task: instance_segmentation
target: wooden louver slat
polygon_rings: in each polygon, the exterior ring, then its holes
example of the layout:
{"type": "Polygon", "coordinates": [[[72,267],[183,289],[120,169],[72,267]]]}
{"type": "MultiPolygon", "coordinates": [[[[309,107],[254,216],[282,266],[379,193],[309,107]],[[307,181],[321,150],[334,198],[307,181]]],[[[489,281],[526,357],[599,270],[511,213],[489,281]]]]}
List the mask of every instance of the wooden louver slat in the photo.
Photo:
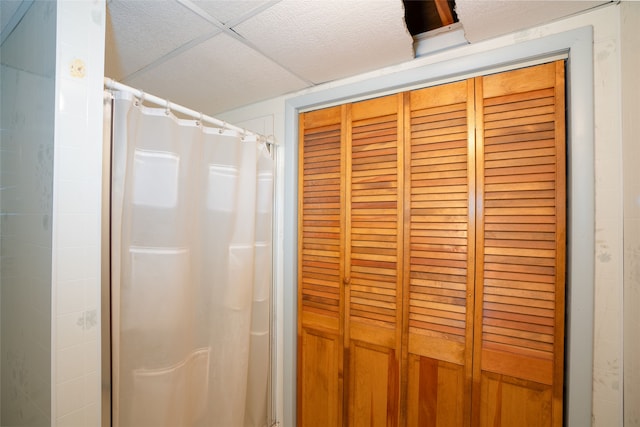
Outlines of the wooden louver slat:
{"type": "Polygon", "coordinates": [[[398,193],[398,137],[397,114],[389,114],[384,116],[368,117],[352,121],[351,130],[350,253],[350,321],[395,328],[398,308],[396,287],[397,275],[398,230],[397,223],[398,193]]]}
{"type": "Polygon", "coordinates": [[[410,333],[423,334],[434,337],[440,337],[464,343],[466,332],[467,286],[469,177],[468,170],[467,86],[465,82],[450,85],[446,90],[457,95],[448,103],[426,100],[436,90],[441,92],[442,88],[426,90],[424,98],[413,98],[410,125],[411,135],[410,148],[410,226],[409,237],[410,263],[408,323],[410,333]]]}
{"type": "MultiPolygon", "coordinates": [[[[556,191],[549,191],[547,197],[529,197],[526,192],[542,192],[548,187],[544,182],[552,182],[555,189],[556,173],[556,156],[538,156],[534,150],[517,150],[519,154],[518,161],[499,161],[485,160],[484,171],[486,189],[484,195],[487,204],[484,209],[485,224],[491,224],[501,238],[496,240],[491,231],[485,230],[484,243],[485,261],[492,261],[491,255],[500,255],[512,258],[512,265],[527,267],[526,256],[547,260],[551,267],[546,274],[535,274],[532,281],[510,275],[510,280],[501,282],[499,287],[490,277],[505,273],[498,264],[485,265],[484,302],[492,303],[493,310],[484,313],[483,334],[483,346],[489,348],[497,343],[510,346],[510,351],[517,353],[532,349],[537,350],[538,357],[553,359],[554,328],[550,326],[543,330],[537,328],[537,323],[546,318],[550,325],[555,316],[555,286],[544,286],[548,283],[555,284],[556,232],[556,191]],[[516,323],[502,321],[503,313],[522,311],[519,307],[535,307],[547,310],[537,312],[542,319],[533,319],[516,323]],[[510,188],[519,183],[528,185],[518,194],[511,194],[508,199],[500,196],[502,188],[490,186],[498,181],[510,188]],[[554,230],[545,233],[537,228],[541,224],[550,224],[554,230]],[[525,234],[512,230],[518,227],[528,227],[533,230],[525,234]],[[522,203],[529,199],[534,203],[522,203]]],[[[522,140],[528,138],[539,140],[535,135],[542,129],[553,129],[554,119],[554,105],[553,88],[537,91],[491,98],[486,104],[493,105],[493,110],[484,112],[485,134],[500,136],[504,134],[512,135],[522,140]],[[518,105],[539,105],[536,109],[518,109],[518,105]],[[530,122],[530,128],[520,128],[519,123],[530,122]],[[549,113],[543,115],[535,115],[542,108],[549,113]],[[508,119],[502,121],[504,114],[508,114],[508,119]],[[509,112],[497,114],[496,110],[509,112]],[[512,128],[516,125],[518,133],[512,128]]],[[[491,151],[495,154],[513,151],[508,144],[497,142],[490,136],[485,138],[484,147],[498,146],[491,151]]]]}
{"type": "Polygon", "coordinates": [[[340,275],[340,127],[339,123],[313,128],[306,128],[304,136],[304,156],[302,180],[303,189],[302,208],[302,282],[302,305],[304,310],[334,317],[338,316],[340,294],[339,289],[340,275]]]}

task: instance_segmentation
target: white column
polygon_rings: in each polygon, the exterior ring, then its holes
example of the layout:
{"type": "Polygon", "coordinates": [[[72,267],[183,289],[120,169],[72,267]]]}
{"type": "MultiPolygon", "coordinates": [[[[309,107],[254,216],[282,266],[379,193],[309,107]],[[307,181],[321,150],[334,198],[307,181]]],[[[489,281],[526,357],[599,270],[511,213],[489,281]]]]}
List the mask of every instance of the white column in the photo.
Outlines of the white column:
{"type": "Polygon", "coordinates": [[[100,242],[102,172],[102,103],[104,67],[105,20],[106,10],[104,0],[57,0],[56,60],[56,86],[53,205],[52,304],[52,425],[98,427],[100,423],[100,242]]]}

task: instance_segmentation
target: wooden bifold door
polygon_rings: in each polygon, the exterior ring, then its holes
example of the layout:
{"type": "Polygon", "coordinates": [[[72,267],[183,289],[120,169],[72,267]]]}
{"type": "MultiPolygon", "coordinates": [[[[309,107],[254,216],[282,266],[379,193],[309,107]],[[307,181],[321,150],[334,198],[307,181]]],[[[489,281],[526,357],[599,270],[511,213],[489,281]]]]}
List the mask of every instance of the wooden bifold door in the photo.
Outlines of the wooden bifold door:
{"type": "Polygon", "coordinates": [[[300,114],[299,129],[299,194],[297,426],[561,426],[563,417],[565,250],[566,232],[564,62],[549,63],[300,114]]]}

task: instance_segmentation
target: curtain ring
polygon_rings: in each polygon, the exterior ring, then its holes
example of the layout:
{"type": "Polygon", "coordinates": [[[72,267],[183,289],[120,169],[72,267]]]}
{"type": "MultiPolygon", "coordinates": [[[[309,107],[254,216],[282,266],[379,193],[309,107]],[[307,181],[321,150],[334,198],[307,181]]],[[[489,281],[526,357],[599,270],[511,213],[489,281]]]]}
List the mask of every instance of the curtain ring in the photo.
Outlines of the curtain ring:
{"type": "Polygon", "coordinates": [[[272,155],[272,153],[275,143],[275,137],[272,133],[271,135],[269,135],[264,138],[265,142],[265,146],[269,154],[272,155]]]}
{"type": "Polygon", "coordinates": [[[167,98],[166,103],[165,115],[169,116],[171,114],[170,103],[170,102],[167,98]]]}
{"type": "Polygon", "coordinates": [[[106,88],[110,93],[111,94],[113,99],[115,99],[115,94],[116,90],[114,89],[116,81],[110,78],[105,78],[106,80],[106,85],[105,83],[106,88]]]}
{"type": "Polygon", "coordinates": [[[203,125],[203,114],[201,111],[199,114],[199,118],[196,122],[196,125],[202,127],[203,125]]]}
{"type": "Polygon", "coordinates": [[[135,105],[138,106],[142,106],[144,102],[146,94],[145,95],[144,91],[140,90],[140,94],[136,101],[135,105]]]}

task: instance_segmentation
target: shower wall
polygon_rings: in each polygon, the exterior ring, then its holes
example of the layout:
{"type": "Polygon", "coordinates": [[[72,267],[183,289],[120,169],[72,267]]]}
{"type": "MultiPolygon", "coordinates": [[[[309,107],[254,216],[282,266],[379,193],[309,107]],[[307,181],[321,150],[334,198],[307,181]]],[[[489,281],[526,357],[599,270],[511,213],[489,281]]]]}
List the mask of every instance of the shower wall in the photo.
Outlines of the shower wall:
{"type": "Polygon", "coordinates": [[[0,386],[0,426],[49,426],[51,421],[51,314],[53,171],[55,87],[56,2],[34,2],[0,48],[0,90],[1,95],[0,116],[0,386]]]}
{"type": "Polygon", "coordinates": [[[0,271],[0,425],[25,426],[100,426],[100,314],[99,301],[100,279],[100,225],[102,174],[102,104],[104,69],[105,0],[79,1],[25,0],[18,5],[19,17],[2,17],[2,23],[18,23],[9,36],[2,35],[0,87],[0,271]]]}
{"type": "Polygon", "coordinates": [[[78,1],[59,0],[57,4],[55,133],[53,189],[54,197],[53,207],[52,318],[52,425],[59,427],[75,426],[96,427],[100,425],[101,401],[100,348],[100,293],[101,259],[100,244],[102,185],[104,42],[106,12],[104,0],[78,1]]]}

